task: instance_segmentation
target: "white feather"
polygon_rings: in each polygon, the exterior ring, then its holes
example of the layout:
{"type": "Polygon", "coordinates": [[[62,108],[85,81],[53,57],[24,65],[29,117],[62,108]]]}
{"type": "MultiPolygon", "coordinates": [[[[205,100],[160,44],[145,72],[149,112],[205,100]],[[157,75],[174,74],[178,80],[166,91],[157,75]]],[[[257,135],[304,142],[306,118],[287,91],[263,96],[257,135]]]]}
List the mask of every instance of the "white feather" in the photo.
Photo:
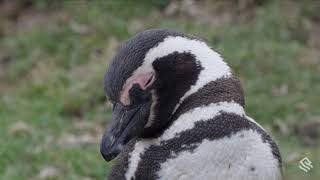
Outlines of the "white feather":
{"type": "Polygon", "coordinates": [[[156,105],[158,101],[157,96],[155,90],[153,90],[151,91],[152,97],[152,103],[150,109],[150,113],[148,121],[145,126],[146,127],[150,127],[152,124],[155,117],[155,112],[154,110],[156,105]]]}
{"type": "Polygon", "coordinates": [[[277,160],[273,156],[270,145],[263,142],[261,136],[256,131],[250,130],[243,130],[229,137],[225,137],[221,139],[211,141],[206,139],[202,141],[194,151],[184,151],[177,154],[173,154],[174,158],[168,160],[161,164],[161,168],[158,173],[159,179],[173,179],[186,180],[190,179],[197,180],[208,180],[212,179],[219,180],[280,180],[281,175],[277,160]]]}

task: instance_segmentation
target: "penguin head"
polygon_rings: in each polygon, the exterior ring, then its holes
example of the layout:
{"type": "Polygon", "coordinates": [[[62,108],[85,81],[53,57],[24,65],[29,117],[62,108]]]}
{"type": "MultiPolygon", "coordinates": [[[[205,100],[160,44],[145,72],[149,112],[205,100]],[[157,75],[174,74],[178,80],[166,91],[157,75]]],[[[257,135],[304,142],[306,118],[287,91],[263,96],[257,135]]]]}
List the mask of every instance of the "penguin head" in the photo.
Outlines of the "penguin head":
{"type": "Polygon", "coordinates": [[[198,39],[172,30],[162,29],[151,29],[140,33],[130,39],[122,45],[113,59],[105,75],[105,92],[108,99],[113,105],[112,119],[108,126],[108,129],[103,136],[101,146],[101,152],[104,158],[108,161],[116,157],[120,152],[125,144],[134,138],[150,138],[155,137],[165,129],[172,120],[181,103],[189,96],[193,94],[210,82],[223,77],[232,76],[229,66],[222,59],[219,54],[214,51],[204,42],[198,39]]]}

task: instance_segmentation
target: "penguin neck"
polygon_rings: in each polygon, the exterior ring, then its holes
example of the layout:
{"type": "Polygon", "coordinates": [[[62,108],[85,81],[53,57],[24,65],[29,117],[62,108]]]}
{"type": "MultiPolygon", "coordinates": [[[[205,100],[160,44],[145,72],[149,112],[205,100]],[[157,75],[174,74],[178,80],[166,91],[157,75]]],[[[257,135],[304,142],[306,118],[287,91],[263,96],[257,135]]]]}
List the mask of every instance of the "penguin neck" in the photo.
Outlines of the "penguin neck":
{"type": "Polygon", "coordinates": [[[232,102],[238,104],[243,107],[245,106],[245,102],[243,90],[239,79],[232,75],[233,76],[220,78],[214,81],[211,81],[196,92],[192,94],[179,104],[177,110],[174,112],[172,120],[174,121],[181,115],[195,108],[209,106],[207,105],[215,103],[232,102]]]}
{"type": "MultiPolygon", "coordinates": [[[[153,138],[158,137],[176,121],[182,115],[193,110],[193,109],[200,108],[208,106],[215,107],[211,104],[227,103],[231,103],[238,104],[239,107],[243,108],[245,103],[244,98],[243,91],[239,80],[235,76],[231,76],[218,79],[207,84],[194,93],[185,98],[181,103],[180,101],[181,95],[174,94],[168,93],[162,95],[160,90],[155,97],[162,97],[157,99],[157,103],[155,106],[156,110],[153,115],[154,118],[152,127],[146,128],[144,137],[153,138]]],[[[222,108],[227,108],[227,106],[222,106],[222,108]]]]}

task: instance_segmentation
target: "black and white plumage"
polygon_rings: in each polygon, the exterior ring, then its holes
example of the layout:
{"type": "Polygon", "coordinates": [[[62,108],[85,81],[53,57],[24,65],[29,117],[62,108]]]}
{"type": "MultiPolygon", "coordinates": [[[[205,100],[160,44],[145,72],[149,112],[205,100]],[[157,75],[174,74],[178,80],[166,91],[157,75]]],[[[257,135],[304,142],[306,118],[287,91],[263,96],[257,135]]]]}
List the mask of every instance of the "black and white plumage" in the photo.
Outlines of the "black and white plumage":
{"type": "Polygon", "coordinates": [[[101,152],[104,158],[109,161],[118,156],[116,163],[109,174],[108,179],[184,179],[247,180],[276,180],[281,179],[281,157],[277,146],[271,138],[259,124],[245,114],[243,92],[239,80],[235,77],[230,68],[220,55],[201,40],[175,31],[163,29],[154,29],[142,32],[130,39],[122,46],[110,65],[105,76],[105,92],[109,99],[114,105],[112,121],[103,137],[101,145],[101,152]]]}

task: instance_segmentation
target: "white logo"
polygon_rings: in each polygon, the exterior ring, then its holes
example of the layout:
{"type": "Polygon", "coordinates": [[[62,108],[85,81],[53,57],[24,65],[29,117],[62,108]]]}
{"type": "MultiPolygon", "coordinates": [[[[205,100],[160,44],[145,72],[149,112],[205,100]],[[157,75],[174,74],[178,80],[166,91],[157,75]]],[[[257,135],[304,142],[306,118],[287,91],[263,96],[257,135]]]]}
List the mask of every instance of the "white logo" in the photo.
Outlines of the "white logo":
{"type": "Polygon", "coordinates": [[[307,173],[307,172],[313,168],[312,162],[306,157],[303,158],[303,159],[299,161],[299,165],[300,163],[299,167],[300,169],[307,173]]]}

